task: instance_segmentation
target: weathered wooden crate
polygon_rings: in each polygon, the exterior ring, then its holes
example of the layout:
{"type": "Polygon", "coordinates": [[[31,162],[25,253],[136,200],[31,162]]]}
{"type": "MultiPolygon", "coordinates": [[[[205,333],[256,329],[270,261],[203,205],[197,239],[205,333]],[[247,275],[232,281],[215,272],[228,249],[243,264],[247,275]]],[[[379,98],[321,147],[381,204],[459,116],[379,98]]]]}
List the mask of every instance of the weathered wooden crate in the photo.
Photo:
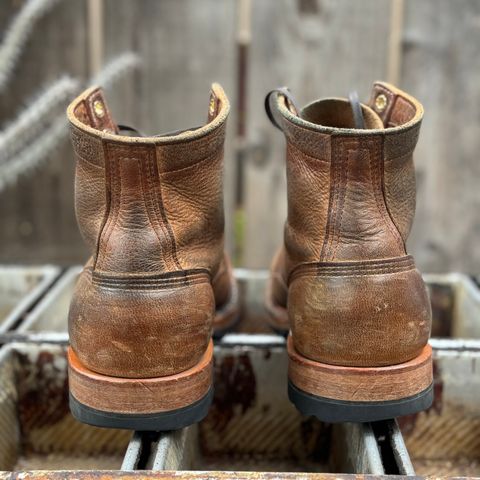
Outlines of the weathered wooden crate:
{"type": "MultiPolygon", "coordinates": [[[[196,427],[173,433],[135,433],[127,448],[128,435],[113,431],[97,429],[78,424],[68,414],[66,395],[64,348],[68,340],[66,332],[68,305],[79,268],[75,267],[66,272],[23,320],[17,330],[10,333],[12,339],[21,339],[24,343],[15,343],[5,347],[11,352],[1,357],[13,359],[1,365],[15,365],[15,378],[30,377],[39,380],[47,371],[63,379],[63,390],[53,410],[68,419],[53,420],[40,438],[50,438],[50,451],[45,468],[101,468],[97,461],[115,461],[116,465],[102,464],[107,468],[135,469],[217,471],[321,472],[391,474],[421,474],[454,476],[479,473],[480,445],[480,368],[479,364],[480,338],[480,294],[472,279],[460,274],[425,275],[431,295],[434,316],[433,339],[436,389],[434,406],[427,412],[399,419],[400,430],[395,421],[363,425],[355,424],[331,426],[300,416],[288,401],[286,393],[286,366],[285,339],[269,332],[264,320],[263,296],[267,271],[235,270],[241,286],[242,318],[234,333],[227,335],[215,345],[215,401],[207,418],[196,427]],[[25,375],[18,358],[51,358],[60,371],[34,366],[38,374],[25,375]],[[72,447],[70,452],[61,450],[66,444],[51,440],[58,437],[57,430],[65,431],[63,424],[68,425],[69,438],[78,439],[91,446],[89,452],[72,447]],[[106,450],[102,450],[104,438],[101,434],[115,438],[106,450]],[[74,459],[70,453],[75,452],[78,458],[74,459]],[[65,463],[55,463],[59,459],[65,463]]],[[[37,468],[45,452],[21,458],[20,468],[37,468]]],[[[32,445],[27,438],[16,445],[32,445]]],[[[45,400],[49,397],[38,392],[34,394],[45,400]]],[[[49,416],[41,410],[41,417],[49,416]]]]}

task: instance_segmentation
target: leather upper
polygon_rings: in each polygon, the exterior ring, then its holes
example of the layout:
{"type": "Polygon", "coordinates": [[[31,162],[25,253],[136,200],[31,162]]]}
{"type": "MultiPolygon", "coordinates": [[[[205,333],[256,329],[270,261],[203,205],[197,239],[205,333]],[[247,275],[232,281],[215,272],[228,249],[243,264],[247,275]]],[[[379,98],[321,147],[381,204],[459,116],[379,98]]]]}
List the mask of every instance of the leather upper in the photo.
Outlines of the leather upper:
{"type": "Polygon", "coordinates": [[[151,137],[133,137],[121,135],[111,116],[102,93],[98,88],[89,89],[71,103],[67,112],[71,127],[72,142],[76,157],[75,201],[78,224],[92,256],[77,285],[70,310],[69,323],[71,344],[81,362],[94,371],[114,376],[135,377],[161,376],[179,372],[193,366],[203,354],[210,338],[215,310],[227,302],[231,293],[231,270],[224,255],[223,156],[226,121],[229,110],[229,102],[220,85],[213,84],[207,123],[202,127],[177,133],[151,137]]]}
{"type": "Polygon", "coordinates": [[[413,262],[408,262],[405,244],[412,224],[415,207],[415,179],[413,158],[424,110],[417,100],[389,84],[375,83],[369,105],[362,106],[366,129],[353,129],[353,115],[349,102],[342,99],[327,99],[314,102],[298,113],[281,94],[276,97],[276,115],[286,138],[288,201],[288,217],[285,225],[284,246],[274,260],[267,302],[279,328],[292,328],[295,348],[306,357],[327,363],[355,366],[374,366],[400,363],[414,357],[428,340],[431,318],[430,305],[423,281],[413,262]],[[373,262],[376,267],[365,267],[373,262]],[[401,298],[407,294],[408,302],[401,298]]]}

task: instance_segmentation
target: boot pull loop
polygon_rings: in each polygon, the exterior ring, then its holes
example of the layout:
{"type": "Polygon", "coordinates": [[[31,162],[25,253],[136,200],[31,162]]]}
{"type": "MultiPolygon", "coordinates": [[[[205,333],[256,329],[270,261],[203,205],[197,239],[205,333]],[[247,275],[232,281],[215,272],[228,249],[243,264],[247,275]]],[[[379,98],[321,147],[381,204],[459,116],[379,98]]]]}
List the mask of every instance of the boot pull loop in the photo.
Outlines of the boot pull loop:
{"type": "Polygon", "coordinates": [[[349,100],[352,110],[355,128],[358,129],[365,129],[365,125],[364,118],[361,105],[356,91],[349,92],[349,100]]]}
{"type": "Polygon", "coordinates": [[[272,108],[272,96],[275,94],[279,94],[283,95],[286,99],[287,107],[290,111],[296,115],[299,115],[299,110],[295,101],[288,87],[279,87],[271,91],[266,95],[264,104],[266,113],[269,119],[274,126],[280,130],[282,130],[281,126],[276,119],[273,113],[274,109],[276,112],[276,107],[272,108]]]}

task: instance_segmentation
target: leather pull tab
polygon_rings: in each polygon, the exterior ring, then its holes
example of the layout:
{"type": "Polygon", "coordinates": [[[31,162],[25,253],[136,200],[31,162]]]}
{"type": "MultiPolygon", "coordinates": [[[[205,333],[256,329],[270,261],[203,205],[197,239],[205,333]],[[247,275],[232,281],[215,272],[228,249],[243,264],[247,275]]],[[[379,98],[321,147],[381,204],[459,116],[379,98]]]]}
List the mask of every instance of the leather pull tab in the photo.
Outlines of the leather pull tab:
{"type": "Polygon", "coordinates": [[[101,131],[118,134],[118,130],[112,118],[104,98],[102,91],[100,89],[96,90],[85,99],[85,107],[92,127],[101,131]]]}
{"type": "Polygon", "coordinates": [[[213,91],[213,89],[210,94],[209,106],[208,113],[208,118],[207,120],[209,124],[218,114],[220,109],[220,101],[213,91]]]}
{"type": "Polygon", "coordinates": [[[349,101],[351,106],[355,129],[365,129],[365,123],[361,105],[356,91],[349,92],[349,101]]]}
{"type": "Polygon", "coordinates": [[[264,104],[266,113],[269,119],[274,126],[280,130],[282,130],[280,123],[277,120],[273,112],[277,110],[275,105],[272,109],[272,103],[274,99],[274,95],[279,94],[284,96],[286,100],[286,104],[288,109],[295,115],[299,116],[299,109],[288,87],[280,87],[271,91],[266,95],[264,104]]]}

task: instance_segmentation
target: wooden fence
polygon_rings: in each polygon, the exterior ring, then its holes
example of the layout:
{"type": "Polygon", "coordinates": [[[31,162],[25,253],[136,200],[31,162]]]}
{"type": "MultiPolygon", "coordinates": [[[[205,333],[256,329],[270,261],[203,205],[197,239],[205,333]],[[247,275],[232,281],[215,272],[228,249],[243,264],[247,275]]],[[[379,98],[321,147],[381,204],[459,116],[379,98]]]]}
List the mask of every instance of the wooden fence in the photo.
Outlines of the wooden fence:
{"type": "MultiPolygon", "coordinates": [[[[136,51],[144,61],[141,69],[118,82],[114,91],[106,91],[116,120],[134,125],[151,134],[199,124],[206,117],[209,83],[219,80],[232,100],[226,160],[225,191],[228,248],[232,251],[237,242],[237,260],[244,267],[266,267],[280,242],[286,213],[284,139],[269,123],[263,111],[263,95],[274,86],[288,85],[301,103],[323,96],[345,96],[353,88],[366,100],[373,80],[382,79],[394,82],[420,99],[427,109],[416,157],[418,193],[416,219],[409,246],[422,270],[436,272],[455,270],[480,273],[480,196],[478,183],[480,172],[480,0],[248,0],[63,0],[41,18],[26,44],[6,94],[1,95],[0,120],[5,125],[36,91],[66,72],[87,82],[103,65],[123,51],[136,51]],[[237,138],[239,105],[246,118],[246,138],[237,138]],[[240,152],[244,153],[242,182],[238,182],[236,163],[240,152]],[[237,199],[243,197],[240,214],[237,199]]],[[[82,262],[87,255],[76,227],[73,208],[73,157],[67,139],[40,169],[0,192],[0,261],[28,263],[53,262],[66,264],[82,262]]],[[[24,2],[17,0],[1,0],[0,29],[4,31],[24,2]]]]}

